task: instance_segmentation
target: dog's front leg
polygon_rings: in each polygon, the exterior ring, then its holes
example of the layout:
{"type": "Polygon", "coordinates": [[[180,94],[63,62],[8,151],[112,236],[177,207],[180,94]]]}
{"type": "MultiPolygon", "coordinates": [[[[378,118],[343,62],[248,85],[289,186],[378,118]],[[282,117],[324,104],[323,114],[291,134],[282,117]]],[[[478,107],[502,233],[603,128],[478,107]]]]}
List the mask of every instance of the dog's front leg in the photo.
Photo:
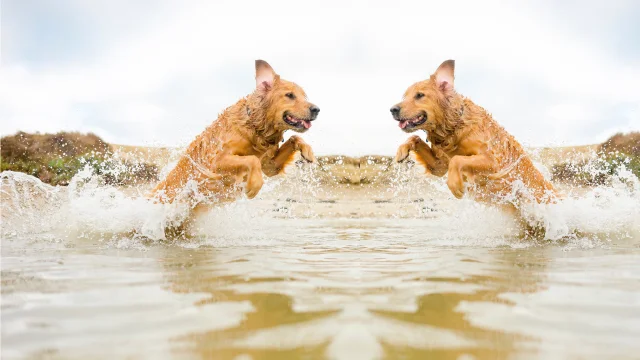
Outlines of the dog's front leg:
{"type": "Polygon", "coordinates": [[[302,158],[309,162],[315,162],[316,160],[311,147],[298,136],[294,135],[289,138],[285,143],[276,150],[274,154],[265,154],[262,161],[262,169],[265,174],[270,177],[281,173],[288,164],[293,161],[296,152],[300,151],[302,158]]]}
{"type": "Polygon", "coordinates": [[[453,195],[457,198],[462,198],[464,194],[464,175],[473,175],[491,173],[495,171],[495,163],[486,155],[480,155],[464,156],[456,155],[449,161],[447,184],[453,195]]]}
{"type": "Polygon", "coordinates": [[[436,176],[440,177],[446,174],[448,166],[447,161],[443,159],[439,159],[428,144],[418,136],[412,136],[404,143],[399,147],[396,156],[396,162],[402,162],[407,158],[412,150],[415,153],[417,160],[424,165],[428,172],[436,176]]]}
{"type": "Polygon", "coordinates": [[[254,155],[243,156],[233,155],[224,155],[216,162],[216,172],[232,174],[239,178],[246,179],[247,183],[245,191],[248,198],[252,199],[257,195],[264,183],[261,164],[260,160],[254,155]]]}

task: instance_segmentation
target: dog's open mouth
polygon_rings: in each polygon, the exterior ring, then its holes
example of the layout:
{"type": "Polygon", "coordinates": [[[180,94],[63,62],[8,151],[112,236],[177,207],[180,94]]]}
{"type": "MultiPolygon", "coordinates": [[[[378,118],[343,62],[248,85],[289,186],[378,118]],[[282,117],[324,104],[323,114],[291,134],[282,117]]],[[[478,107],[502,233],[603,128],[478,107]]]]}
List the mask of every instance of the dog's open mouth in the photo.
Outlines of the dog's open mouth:
{"type": "Polygon", "coordinates": [[[427,118],[426,114],[423,113],[413,118],[403,119],[399,119],[399,127],[402,129],[410,129],[420,125],[426,122],[427,118]]]}
{"type": "Polygon", "coordinates": [[[308,119],[297,118],[293,116],[286,112],[283,115],[283,120],[289,125],[295,128],[302,129],[309,129],[311,126],[311,121],[312,120],[308,119]]]}

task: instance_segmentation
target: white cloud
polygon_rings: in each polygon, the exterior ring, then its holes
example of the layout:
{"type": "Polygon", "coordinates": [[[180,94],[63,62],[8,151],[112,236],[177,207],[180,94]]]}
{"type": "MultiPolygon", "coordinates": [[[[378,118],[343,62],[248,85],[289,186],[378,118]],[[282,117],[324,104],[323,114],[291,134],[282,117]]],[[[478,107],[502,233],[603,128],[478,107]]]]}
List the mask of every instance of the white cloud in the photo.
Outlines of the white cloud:
{"type": "MultiPolygon", "coordinates": [[[[96,20],[104,46],[98,56],[77,59],[70,63],[35,69],[23,63],[5,64],[0,70],[0,113],[3,133],[19,130],[40,131],[95,129],[110,142],[184,145],[233,102],[253,90],[253,59],[266,58],[283,77],[303,85],[311,100],[323,109],[315,126],[305,137],[319,153],[392,153],[405,136],[387,113],[409,84],[427,77],[444,58],[457,59],[457,88],[493,113],[497,120],[526,144],[599,142],[606,127],[639,127],[636,113],[610,114],[610,110],[618,105],[637,109],[640,102],[640,64],[602,50],[603,44],[590,41],[552,19],[553,8],[521,3],[516,6],[498,2],[331,2],[313,6],[297,2],[165,2],[147,9],[131,8],[128,2],[113,3],[74,1],[65,4],[76,13],[96,20]],[[139,20],[140,27],[130,25],[139,20]],[[118,14],[129,14],[122,20],[118,14]]],[[[624,12],[629,3],[623,3],[616,11],[624,12]]],[[[602,17],[613,18],[617,13],[608,12],[602,17]]]]}

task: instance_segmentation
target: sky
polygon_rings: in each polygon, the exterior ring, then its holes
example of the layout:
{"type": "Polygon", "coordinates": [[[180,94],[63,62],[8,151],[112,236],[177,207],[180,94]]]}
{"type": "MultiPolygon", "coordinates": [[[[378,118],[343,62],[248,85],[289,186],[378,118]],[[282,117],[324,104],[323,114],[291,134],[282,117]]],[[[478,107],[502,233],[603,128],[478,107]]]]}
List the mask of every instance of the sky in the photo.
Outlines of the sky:
{"type": "Polygon", "coordinates": [[[90,0],[0,0],[0,133],[4,136],[20,131],[53,132],[63,130],[94,132],[110,143],[155,146],[185,146],[225,109],[255,89],[254,59],[266,59],[282,78],[299,83],[322,112],[304,137],[317,154],[392,154],[407,136],[390,117],[389,108],[400,100],[408,85],[427,78],[445,59],[456,59],[456,90],[491,112],[494,118],[526,146],[578,145],[602,142],[618,131],[640,131],[640,16],[639,0],[580,1],[576,0],[504,1],[300,1],[90,0]]]}

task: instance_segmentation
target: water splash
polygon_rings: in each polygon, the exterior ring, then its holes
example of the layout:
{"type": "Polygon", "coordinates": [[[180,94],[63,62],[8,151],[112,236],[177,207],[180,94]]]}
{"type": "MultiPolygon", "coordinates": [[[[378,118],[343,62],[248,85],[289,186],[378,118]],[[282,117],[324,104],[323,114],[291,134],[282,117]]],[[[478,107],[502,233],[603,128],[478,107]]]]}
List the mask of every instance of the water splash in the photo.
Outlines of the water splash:
{"type": "MultiPolygon", "coordinates": [[[[286,175],[267,179],[261,192],[255,200],[249,200],[241,194],[236,202],[214,208],[194,224],[194,237],[190,244],[194,246],[201,244],[216,245],[250,241],[266,243],[287,237],[295,232],[295,220],[310,219],[375,217],[388,221],[420,220],[405,224],[415,227],[415,237],[440,244],[459,245],[485,243],[491,246],[520,246],[522,242],[514,241],[522,233],[519,225],[513,218],[494,207],[477,203],[469,199],[457,200],[450,194],[444,178],[425,176],[423,169],[412,163],[390,166],[365,163],[379,173],[362,184],[340,184],[330,169],[297,161],[294,166],[288,167],[286,175]]],[[[144,241],[164,240],[166,227],[183,223],[189,212],[189,203],[157,204],[145,197],[152,183],[126,187],[110,185],[89,166],[75,176],[67,187],[51,187],[28,175],[8,171],[2,172],[2,238],[23,235],[31,237],[54,235],[61,238],[98,240],[116,247],[134,247],[144,241]]],[[[593,241],[604,242],[631,238],[640,234],[640,180],[623,166],[605,184],[589,187],[561,185],[566,198],[555,204],[527,204],[522,209],[528,222],[544,226],[546,240],[569,240],[593,246],[593,241]]],[[[190,184],[185,191],[197,196],[197,186],[190,184]]],[[[160,172],[167,173],[170,164],[160,172]]]]}
{"type": "Polygon", "coordinates": [[[58,210],[63,200],[61,188],[42,183],[39,179],[23,173],[10,171],[0,172],[0,181],[2,232],[3,237],[16,235],[24,232],[37,233],[52,231],[52,222],[41,222],[42,217],[54,218],[59,214],[58,210]]]}

